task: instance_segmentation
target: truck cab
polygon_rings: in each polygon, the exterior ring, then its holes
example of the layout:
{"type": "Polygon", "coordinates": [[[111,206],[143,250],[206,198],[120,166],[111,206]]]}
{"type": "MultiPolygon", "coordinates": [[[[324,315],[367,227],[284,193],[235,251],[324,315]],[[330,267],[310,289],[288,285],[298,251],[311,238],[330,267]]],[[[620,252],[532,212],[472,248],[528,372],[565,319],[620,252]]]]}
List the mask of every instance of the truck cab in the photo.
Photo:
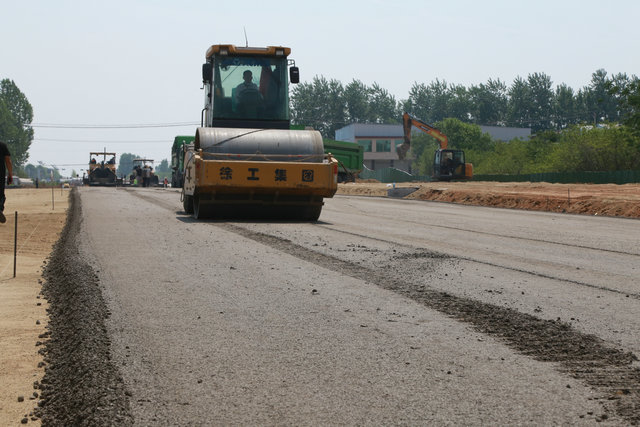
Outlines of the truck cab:
{"type": "Polygon", "coordinates": [[[209,127],[271,129],[288,129],[290,123],[288,89],[289,82],[298,83],[299,79],[298,67],[288,65],[294,62],[287,58],[291,48],[270,46],[265,48],[239,47],[232,45],[214,45],[207,51],[206,62],[203,66],[203,78],[205,93],[205,105],[203,111],[202,126],[209,127]]]}

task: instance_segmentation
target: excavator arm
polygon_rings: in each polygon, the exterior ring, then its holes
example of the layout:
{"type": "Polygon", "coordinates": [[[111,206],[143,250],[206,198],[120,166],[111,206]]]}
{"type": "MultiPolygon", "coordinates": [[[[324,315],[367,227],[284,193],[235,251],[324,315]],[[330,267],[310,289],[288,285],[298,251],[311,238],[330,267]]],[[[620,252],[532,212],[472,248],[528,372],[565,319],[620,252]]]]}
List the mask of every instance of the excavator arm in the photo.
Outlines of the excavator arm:
{"type": "Polygon", "coordinates": [[[410,147],[411,139],[411,131],[413,126],[414,126],[436,139],[439,143],[442,150],[446,149],[448,145],[448,138],[438,129],[420,120],[405,112],[403,115],[403,122],[404,142],[399,146],[396,149],[399,159],[404,159],[410,147]]]}

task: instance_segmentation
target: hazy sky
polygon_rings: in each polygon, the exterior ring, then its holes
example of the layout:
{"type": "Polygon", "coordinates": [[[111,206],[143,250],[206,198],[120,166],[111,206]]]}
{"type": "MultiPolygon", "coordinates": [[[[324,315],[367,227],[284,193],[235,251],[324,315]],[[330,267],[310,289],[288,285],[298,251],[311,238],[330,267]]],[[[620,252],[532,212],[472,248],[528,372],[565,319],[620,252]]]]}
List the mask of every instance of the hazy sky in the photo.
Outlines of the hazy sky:
{"type": "Polygon", "coordinates": [[[175,135],[194,135],[203,105],[201,86],[201,67],[207,47],[220,43],[245,44],[244,28],[250,46],[289,45],[304,82],[318,75],[340,80],[344,85],[356,78],[369,85],[376,82],[399,100],[407,98],[411,85],[439,80],[468,86],[499,78],[509,86],[515,77],[537,72],[548,73],[555,85],[565,83],[577,90],[589,84],[593,72],[603,67],[608,73],[640,74],[640,3],[636,0],[543,0],[351,1],[256,1],[184,0],[178,1],[0,0],[0,78],[12,79],[29,100],[34,110],[35,139],[31,147],[29,162],[59,165],[64,175],[86,167],[90,151],[129,152],[157,160],[170,159],[170,148],[175,135]],[[89,125],[145,125],[183,124],[179,126],[108,129],[76,128],[89,125]]]}

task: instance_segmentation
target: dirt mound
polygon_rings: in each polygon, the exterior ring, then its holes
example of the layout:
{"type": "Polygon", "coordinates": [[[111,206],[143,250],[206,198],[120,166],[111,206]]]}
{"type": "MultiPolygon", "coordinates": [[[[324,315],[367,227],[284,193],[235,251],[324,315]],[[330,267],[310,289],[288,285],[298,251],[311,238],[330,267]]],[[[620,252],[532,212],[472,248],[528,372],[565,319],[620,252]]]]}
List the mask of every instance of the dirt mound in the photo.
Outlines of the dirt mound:
{"type": "MultiPolygon", "coordinates": [[[[404,183],[395,185],[396,188],[409,187],[418,187],[417,191],[405,197],[409,199],[426,200],[482,206],[580,214],[640,218],[640,184],[617,185],[613,184],[560,184],[538,183],[458,182],[449,183],[443,182],[432,182],[430,183],[404,183]]],[[[339,184],[338,194],[387,197],[388,190],[394,187],[394,184],[388,184],[364,182],[339,184]]]]}
{"type": "Polygon", "coordinates": [[[48,339],[42,349],[46,363],[44,379],[33,386],[41,391],[36,413],[42,420],[42,425],[73,425],[78,426],[133,425],[123,381],[110,358],[110,343],[104,321],[109,316],[95,273],[88,263],[82,259],[77,249],[77,242],[81,216],[79,195],[74,190],[65,227],[45,270],[44,277],[43,294],[49,303],[48,339]]]}

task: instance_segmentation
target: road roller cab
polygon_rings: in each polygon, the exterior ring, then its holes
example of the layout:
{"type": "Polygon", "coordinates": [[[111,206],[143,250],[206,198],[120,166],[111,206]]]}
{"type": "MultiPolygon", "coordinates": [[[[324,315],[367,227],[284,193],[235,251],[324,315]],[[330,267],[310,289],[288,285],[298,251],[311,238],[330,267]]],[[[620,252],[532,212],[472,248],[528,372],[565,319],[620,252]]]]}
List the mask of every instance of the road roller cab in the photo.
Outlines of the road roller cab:
{"type": "Polygon", "coordinates": [[[289,82],[297,83],[299,78],[298,69],[288,57],[291,49],[284,47],[268,47],[264,48],[238,47],[231,45],[214,45],[206,52],[206,62],[203,66],[203,78],[205,93],[205,103],[203,125],[208,127],[290,129],[288,88],[289,82]]]}
{"type": "Polygon", "coordinates": [[[337,161],[330,155],[325,155],[322,137],[316,130],[290,130],[288,85],[299,81],[299,70],[288,56],[291,49],[284,47],[237,47],[233,45],[213,45],[206,51],[206,63],[202,66],[205,95],[205,105],[201,115],[201,126],[197,129],[193,146],[185,153],[183,199],[185,211],[198,218],[211,217],[262,217],[298,219],[315,221],[319,217],[325,197],[333,197],[337,188],[337,161]]]}

